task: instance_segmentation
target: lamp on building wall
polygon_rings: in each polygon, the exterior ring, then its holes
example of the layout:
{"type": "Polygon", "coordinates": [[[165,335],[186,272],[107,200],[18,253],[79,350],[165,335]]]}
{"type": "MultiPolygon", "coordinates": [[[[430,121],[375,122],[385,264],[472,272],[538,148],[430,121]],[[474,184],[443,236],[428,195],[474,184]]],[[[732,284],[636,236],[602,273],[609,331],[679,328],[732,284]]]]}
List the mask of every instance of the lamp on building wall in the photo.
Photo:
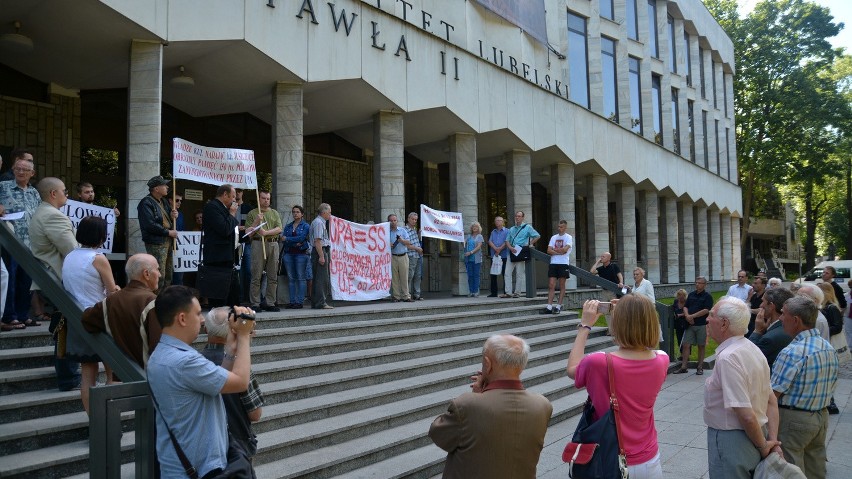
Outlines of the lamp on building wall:
{"type": "Polygon", "coordinates": [[[15,28],[15,33],[7,33],[0,36],[0,45],[7,49],[22,52],[30,52],[35,48],[32,39],[20,33],[21,23],[16,20],[13,24],[15,28]]]}
{"type": "Polygon", "coordinates": [[[179,69],[180,73],[178,76],[171,78],[170,83],[174,87],[182,89],[187,89],[195,87],[195,79],[185,73],[185,68],[181,65],[179,69]]]}

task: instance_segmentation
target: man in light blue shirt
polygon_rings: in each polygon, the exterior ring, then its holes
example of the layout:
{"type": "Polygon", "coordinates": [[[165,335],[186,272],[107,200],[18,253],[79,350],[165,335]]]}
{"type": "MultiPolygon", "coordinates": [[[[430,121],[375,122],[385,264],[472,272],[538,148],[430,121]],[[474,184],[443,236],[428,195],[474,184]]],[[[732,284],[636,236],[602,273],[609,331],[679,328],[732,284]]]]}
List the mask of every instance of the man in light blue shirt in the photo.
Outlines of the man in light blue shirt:
{"type": "MultiPolygon", "coordinates": [[[[502,261],[502,266],[500,276],[504,275],[508,258],[509,251],[505,244],[509,229],[504,227],[504,219],[498,215],[494,221],[495,227],[490,234],[488,242],[490,249],[490,255],[492,259],[499,255],[502,261]]],[[[488,297],[498,297],[498,275],[490,274],[490,293],[488,297]]]]}
{"type": "Polygon", "coordinates": [[[399,227],[398,222],[397,215],[391,214],[386,218],[390,224],[389,231],[392,259],[392,279],[391,294],[395,302],[412,302],[409,292],[408,274],[409,268],[408,250],[415,248],[409,239],[408,233],[405,228],[399,227]]]}
{"type": "Polygon", "coordinates": [[[508,264],[506,266],[504,276],[504,284],[505,293],[499,297],[506,298],[512,297],[517,298],[526,293],[525,261],[519,261],[513,262],[512,258],[517,256],[523,246],[529,246],[531,249],[535,243],[541,236],[531,225],[524,223],[524,211],[517,211],[515,214],[515,226],[509,229],[505,244],[509,252],[508,264]],[[513,290],[512,273],[516,271],[516,282],[513,290]]]}
{"type": "Polygon", "coordinates": [[[165,478],[187,477],[168,431],[173,433],[179,446],[200,477],[218,469],[224,469],[228,463],[228,433],[226,416],[221,394],[246,391],[250,376],[250,335],[254,327],[254,321],[250,319],[239,319],[235,316],[242,313],[253,316],[254,312],[247,308],[235,307],[229,318],[232,332],[226,341],[222,366],[218,366],[206,359],[192,346],[204,321],[199,303],[190,289],[183,286],[169,286],[160,293],[156,301],[155,310],[162,329],[162,336],[147,365],[148,380],[155,400],[157,429],[157,453],[160,463],[161,476],[165,478]]]}

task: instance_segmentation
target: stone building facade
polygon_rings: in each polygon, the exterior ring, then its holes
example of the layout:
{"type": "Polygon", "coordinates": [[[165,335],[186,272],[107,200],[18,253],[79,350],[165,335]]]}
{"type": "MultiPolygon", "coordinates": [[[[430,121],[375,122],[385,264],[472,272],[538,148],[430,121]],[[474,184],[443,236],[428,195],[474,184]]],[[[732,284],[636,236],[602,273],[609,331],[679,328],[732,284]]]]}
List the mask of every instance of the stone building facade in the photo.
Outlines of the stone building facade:
{"type": "MultiPolygon", "coordinates": [[[[479,220],[487,235],[494,216],[520,211],[546,238],[564,218],[576,242],[571,261],[586,267],[603,251],[610,251],[625,271],[641,264],[655,283],[689,282],[699,273],[715,280],[730,280],[740,266],[739,219],[742,210],[734,137],[733,84],[735,70],[733,44],[699,0],[531,0],[524,2],[441,0],[238,0],[115,0],[19,2],[0,0],[0,25],[19,20],[36,47],[27,53],[0,48],[0,148],[34,147],[39,167],[72,183],[86,177],[80,166],[81,148],[113,150],[121,160],[121,175],[103,180],[120,183],[128,253],[141,250],[135,211],[149,177],[169,171],[171,138],[177,135],[195,143],[255,150],[259,171],[272,173],[273,205],[285,213],[295,203],[311,211],[324,200],[343,216],[358,222],[381,221],[390,213],[404,215],[422,204],[463,213],[466,225],[479,220]],[[506,6],[531,6],[512,15],[499,14],[506,6]],[[194,87],[174,79],[182,74],[193,77],[194,87]]],[[[464,267],[458,263],[455,246],[427,240],[427,288],[465,293],[464,267]]],[[[210,188],[189,184],[178,187],[203,189],[209,199],[210,188]]]]}

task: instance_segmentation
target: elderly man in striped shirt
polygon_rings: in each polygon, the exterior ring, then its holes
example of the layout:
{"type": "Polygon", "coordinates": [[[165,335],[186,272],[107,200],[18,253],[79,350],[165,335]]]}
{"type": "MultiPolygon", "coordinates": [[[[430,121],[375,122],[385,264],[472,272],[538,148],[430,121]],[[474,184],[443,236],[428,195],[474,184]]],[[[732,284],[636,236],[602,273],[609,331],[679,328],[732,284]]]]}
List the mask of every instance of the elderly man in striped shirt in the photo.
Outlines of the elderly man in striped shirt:
{"type": "Polygon", "coordinates": [[[779,353],[772,369],[771,384],[778,401],[780,425],[778,436],[786,459],[800,467],[809,479],[822,479],[826,477],[826,437],[828,418],[827,408],[836,387],[838,360],[835,350],[828,341],[822,338],[816,326],[818,307],[810,297],[797,296],[787,300],[783,306],[781,320],[784,331],[795,339],[779,353]]]}

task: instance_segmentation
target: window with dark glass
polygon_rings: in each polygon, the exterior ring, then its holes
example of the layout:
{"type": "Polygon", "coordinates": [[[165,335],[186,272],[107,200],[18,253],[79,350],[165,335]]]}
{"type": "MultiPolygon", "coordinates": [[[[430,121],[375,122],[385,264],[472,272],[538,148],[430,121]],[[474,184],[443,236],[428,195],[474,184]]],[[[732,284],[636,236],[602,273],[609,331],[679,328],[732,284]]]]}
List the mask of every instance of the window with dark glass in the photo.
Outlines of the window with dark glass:
{"type": "Polygon", "coordinates": [[[684,32],[684,55],[686,62],[686,82],[688,86],[692,86],[693,82],[692,81],[691,58],[690,53],[689,42],[690,42],[688,33],[684,32]]]}
{"type": "Polygon", "coordinates": [[[728,108],[727,85],[727,77],[723,72],[722,77],[723,104],[725,118],[728,118],[728,108]]]}
{"type": "Polygon", "coordinates": [[[641,95],[640,68],[640,60],[634,57],[629,57],[629,78],[631,121],[631,130],[636,133],[641,135],[643,133],[642,126],[641,95]]]}
{"type": "Polygon", "coordinates": [[[634,40],[638,40],[638,20],[636,0],[626,0],[627,27],[628,31],[628,37],[634,40]]]}
{"type": "Polygon", "coordinates": [[[654,131],[654,141],[661,146],[663,143],[662,118],[661,77],[657,75],[652,75],[652,96],[651,94],[652,104],[653,125],[654,131]]]}
{"type": "Polygon", "coordinates": [[[668,55],[669,65],[669,69],[671,73],[677,73],[676,47],[675,28],[674,18],[670,15],[667,16],[668,28],[668,44],[669,50],[668,55]]]}
{"type": "Polygon", "coordinates": [[[703,144],[703,151],[704,159],[703,164],[704,168],[709,168],[709,146],[708,139],[707,116],[707,111],[702,110],[702,122],[703,144]]]}
{"type": "Polygon", "coordinates": [[[569,70],[569,99],[587,108],[589,107],[588,68],[587,42],[586,31],[586,19],[571,12],[568,12],[568,48],[569,70]]]}
{"type": "Polygon", "coordinates": [[[714,120],[714,138],[716,150],[715,156],[716,158],[716,169],[717,173],[721,173],[721,159],[719,139],[719,120],[714,120]]]}
{"type": "Polygon", "coordinates": [[[616,61],[616,42],[606,37],[601,37],[601,54],[603,89],[603,109],[602,114],[608,119],[617,123],[619,120],[618,113],[617,90],[616,61]]]}
{"type": "Polygon", "coordinates": [[[701,47],[699,47],[699,68],[700,78],[699,76],[701,95],[702,99],[706,99],[705,75],[704,54],[704,49],[701,47]]]}
{"type": "Polygon", "coordinates": [[[600,16],[612,20],[614,19],[614,13],[613,0],[599,0],[600,10],[600,16]]]}
{"type": "Polygon", "coordinates": [[[648,0],[648,12],[649,34],[649,45],[651,54],[655,58],[659,58],[658,33],[656,17],[656,0],[648,0]]]}
{"type": "Polygon", "coordinates": [[[729,132],[730,132],[729,128],[725,128],[725,138],[726,156],[725,154],[727,165],[728,163],[727,178],[730,181],[732,177],[732,172],[733,166],[730,162],[730,141],[729,132]]]}
{"type": "Polygon", "coordinates": [[[688,99],[688,112],[687,110],[688,118],[688,124],[689,146],[690,160],[695,163],[696,161],[696,151],[694,117],[694,101],[688,99]]]}
{"type": "Polygon", "coordinates": [[[679,116],[679,110],[678,103],[679,93],[676,88],[672,88],[671,93],[671,114],[673,142],[674,153],[681,154],[680,141],[679,116]]]}
{"type": "Polygon", "coordinates": [[[715,68],[715,64],[716,66],[715,60],[711,60],[711,76],[712,80],[711,84],[712,88],[713,102],[714,108],[718,109],[717,100],[716,81],[715,68]]]}

